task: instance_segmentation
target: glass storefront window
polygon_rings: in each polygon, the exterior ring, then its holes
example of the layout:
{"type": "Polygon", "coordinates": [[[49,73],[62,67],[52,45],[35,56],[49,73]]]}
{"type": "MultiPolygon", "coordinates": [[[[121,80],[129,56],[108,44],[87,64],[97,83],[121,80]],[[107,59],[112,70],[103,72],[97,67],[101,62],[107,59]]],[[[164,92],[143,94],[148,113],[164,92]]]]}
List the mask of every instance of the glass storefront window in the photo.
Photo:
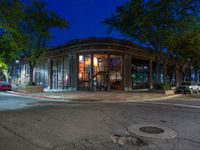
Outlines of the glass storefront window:
{"type": "Polygon", "coordinates": [[[79,72],[78,77],[81,82],[84,78],[84,57],[85,56],[81,55],[79,57],[79,72]]]}
{"type": "Polygon", "coordinates": [[[79,82],[78,84],[79,90],[91,90],[91,86],[92,86],[94,91],[106,91],[110,89],[114,89],[119,90],[123,89],[122,66],[122,56],[117,55],[99,54],[94,54],[92,60],[93,58],[93,64],[91,64],[91,55],[79,55],[79,69],[78,78],[79,82]],[[93,68],[91,68],[91,65],[93,65],[93,68]],[[94,70],[93,71],[93,72],[90,71],[94,70]]]}
{"type": "Polygon", "coordinates": [[[148,61],[140,60],[136,59],[132,59],[132,88],[135,89],[148,88],[149,78],[148,80],[149,76],[148,78],[149,66],[148,68],[149,64],[148,61]]]}
{"type": "Polygon", "coordinates": [[[122,56],[114,55],[110,55],[109,63],[110,71],[110,89],[112,89],[121,90],[122,88],[122,56]]]}
{"type": "Polygon", "coordinates": [[[94,54],[93,59],[93,68],[94,72],[93,76],[94,84],[94,91],[104,91],[108,90],[108,69],[107,64],[108,66],[108,59],[107,61],[108,57],[107,54],[94,54]]]}
{"type": "Polygon", "coordinates": [[[57,80],[58,84],[57,82],[58,86],[58,89],[63,89],[63,78],[64,80],[63,75],[63,59],[58,59],[57,64],[57,76],[58,82],[57,80]]]}
{"type": "Polygon", "coordinates": [[[79,89],[82,90],[90,90],[91,74],[91,55],[79,55],[79,71],[78,75],[79,83],[79,89]]]}
{"type": "Polygon", "coordinates": [[[164,65],[162,64],[158,64],[155,62],[153,62],[153,69],[152,67],[153,75],[153,81],[154,87],[158,87],[160,83],[164,83],[166,79],[167,82],[168,78],[167,80],[168,77],[166,73],[165,75],[164,69],[164,65]]]}
{"type": "Polygon", "coordinates": [[[53,89],[57,89],[58,88],[57,83],[58,79],[57,68],[57,60],[53,60],[52,63],[53,63],[52,72],[52,87],[53,89]]]}
{"type": "Polygon", "coordinates": [[[43,62],[36,64],[35,71],[35,84],[37,85],[41,85],[45,88],[49,87],[48,86],[48,67],[47,63],[43,62]]]}
{"type": "Polygon", "coordinates": [[[53,60],[52,73],[52,88],[55,89],[64,90],[62,89],[66,90],[70,88],[71,86],[69,73],[70,71],[70,65],[69,58],[70,57],[66,56],[65,57],[58,59],[53,60]]]}
{"type": "Polygon", "coordinates": [[[13,73],[12,77],[13,75],[12,79],[13,78],[12,82],[15,86],[19,86],[21,83],[21,69],[20,65],[18,65],[14,66],[14,67],[12,75],[13,73]]]}
{"type": "Polygon", "coordinates": [[[69,72],[70,72],[69,62],[69,58],[67,55],[64,59],[64,89],[67,89],[71,87],[70,80],[69,72]]]}
{"type": "Polygon", "coordinates": [[[85,55],[85,67],[84,74],[85,72],[84,77],[85,77],[84,80],[89,81],[90,81],[91,77],[91,55],[85,55]]]}
{"type": "Polygon", "coordinates": [[[22,68],[21,72],[22,78],[21,76],[22,80],[22,84],[24,85],[28,85],[29,83],[30,73],[29,69],[30,71],[30,68],[28,64],[24,64],[23,66],[22,64],[22,68]]]}

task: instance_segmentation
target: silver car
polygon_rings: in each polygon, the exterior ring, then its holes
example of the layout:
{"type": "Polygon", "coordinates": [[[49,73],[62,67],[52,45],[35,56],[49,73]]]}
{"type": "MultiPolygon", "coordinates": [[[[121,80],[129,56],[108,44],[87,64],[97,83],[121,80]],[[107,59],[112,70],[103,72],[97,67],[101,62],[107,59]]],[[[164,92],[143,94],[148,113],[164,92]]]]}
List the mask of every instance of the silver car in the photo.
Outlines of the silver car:
{"type": "Polygon", "coordinates": [[[199,91],[199,86],[194,82],[184,82],[179,86],[182,87],[186,87],[190,92],[191,93],[195,92],[198,93],[199,91]]]}

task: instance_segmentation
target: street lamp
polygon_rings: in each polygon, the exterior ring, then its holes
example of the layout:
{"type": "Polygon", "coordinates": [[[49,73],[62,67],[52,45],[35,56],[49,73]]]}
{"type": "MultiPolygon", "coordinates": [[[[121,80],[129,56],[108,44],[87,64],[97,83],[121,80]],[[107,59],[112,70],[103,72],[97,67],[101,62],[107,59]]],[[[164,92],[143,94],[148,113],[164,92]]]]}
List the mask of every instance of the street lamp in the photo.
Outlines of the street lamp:
{"type": "Polygon", "coordinates": [[[19,60],[15,60],[15,63],[18,64],[19,64],[19,60]]]}

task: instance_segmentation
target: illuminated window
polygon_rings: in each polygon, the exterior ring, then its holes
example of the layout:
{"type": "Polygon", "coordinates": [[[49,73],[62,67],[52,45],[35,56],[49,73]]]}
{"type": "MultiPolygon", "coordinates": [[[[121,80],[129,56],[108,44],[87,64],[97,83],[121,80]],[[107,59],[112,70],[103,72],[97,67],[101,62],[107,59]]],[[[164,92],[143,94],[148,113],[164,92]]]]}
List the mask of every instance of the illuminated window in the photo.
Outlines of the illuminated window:
{"type": "Polygon", "coordinates": [[[122,89],[122,56],[114,55],[110,55],[110,61],[109,59],[110,69],[110,88],[113,89],[118,89],[118,90],[122,89]]]}
{"type": "Polygon", "coordinates": [[[149,70],[148,64],[149,65],[148,61],[140,60],[136,59],[132,59],[132,88],[135,89],[148,88],[149,78],[148,74],[149,70]]]}
{"type": "Polygon", "coordinates": [[[79,55],[79,71],[78,75],[79,83],[79,89],[82,90],[90,90],[91,74],[91,55],[79,55]]]}
{"type": "Polygon", "coordinates": [[[93,68],[94,72],[93,76],[94,84],[94,91],[104,91],[108,90],[108,58],[107,54],[94,54],[93,59],[93,68]]]}

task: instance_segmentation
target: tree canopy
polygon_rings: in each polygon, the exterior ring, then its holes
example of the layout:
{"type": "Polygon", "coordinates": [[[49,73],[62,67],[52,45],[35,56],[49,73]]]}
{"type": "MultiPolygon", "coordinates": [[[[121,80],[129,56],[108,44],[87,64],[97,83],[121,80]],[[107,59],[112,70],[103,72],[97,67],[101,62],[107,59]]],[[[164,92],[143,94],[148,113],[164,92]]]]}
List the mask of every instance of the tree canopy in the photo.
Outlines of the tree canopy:
{"type": "Polygon", "coordinates": [[[156,51],[161,50],[164,46],[164,41],[171,33],[184,31],[189,30],[190,26],[196,24],[196,20],[199,16],[199,7],[197,7],[198,0],[130,0],[130,1],[121,6],[117,8],[115,13],[112,16],[105,19],[104,22],[109,28],[110,32],[113,29],[119,30],[122,34],[126,35],[133,40],[145,45],[151,48],[156,51]]]}
{"type": "Polygon", "coordinates": [[[110,32],[114,29],[119,31],[126,36],[135,42],[137,42],[151,49],[155,52],[157,64],[164,62],[168,59],[173,58],[179,54],[182,59],[186,60],[190,59],[189,56],[193,57],[193,65],[199,63],[198,55],[191,55],[189,54],[199,53],[199,32],[200,4],[200,0],[131,0],[120,6],[119,6],[113,14],[109,17],[105,18],[104,24],[107,25],[110,32]],[[186,53],[187,59],[180,55],[184,53],[186,53]],[[165,55],[165,57],[162,56],[165,55]]]}
{"type": "Polygon", "coordinates": [[[17,58],[18,55],[17,54],[20,49],[19,45],[18,44],[18,40],[19,40],[21,35],[18,29],[18,25],[21,21],[22,20],[24,15],[23,10],[23,5],[20,1],[16,0],[15,1],[11,0],[0,0],[0,73],[3,74],[8,80],[8,69],[7,69],[9,64],[13,59],[17,58]]]}
{"type": "Polygon", "coordinates": [[[30,84],[34,83],[33,82],[33,70],[35,66],[35,64],[37,60],[47,49],[47,43],[52,37],[50,29],[57,27],[60,28],[64,28],[68,27],[68,22],[64,19],[54,12],[46,9],[47,3],[43,2],[39,2],[39,0],[33,0],[31,6],[26,7],[25,12],[26,16],[25,17],[25,22],[22,22],[21,27],[20,29],[25,38],[25,42],[26,48],[22,50],[24,58],[28,61],[30,69],[30,84]]]}
{"type": "Polygon", "coordinates": [[[7,65],[7,62],[17,57],[17,50],[19,50],[20,49],[18,44],[17,43],[18,38],[19,40],[20,34],[18,28],[18,24],[20,23],[23,18],[23,4],[19,1],[5,0],[1,0],[0,3],[0,64],[5,67],[0,67],[0,69],[5,69],[7,65]]]}
{"type": "Polygon", "coordinates": [[[33,71],[36,62],[39,57],[46,51],[47,47],[47,42],[52,38],[51,29],[56,27],[60,28],[64,28],[68,27],[68,22],[63,18],[54,12],[46,8],[47,3],[36,0],[32,0],[30,5],[26,5],[19,0],[0,0],[0,51],[1,49],[0,58],[0,66],[5,66],[2,68],[6,68],[7,64],[7,60],[12,60],[17,57],[22,57],[29,63],[30,69],[30,84],[32,83],[33,77],[33,71]]]}

